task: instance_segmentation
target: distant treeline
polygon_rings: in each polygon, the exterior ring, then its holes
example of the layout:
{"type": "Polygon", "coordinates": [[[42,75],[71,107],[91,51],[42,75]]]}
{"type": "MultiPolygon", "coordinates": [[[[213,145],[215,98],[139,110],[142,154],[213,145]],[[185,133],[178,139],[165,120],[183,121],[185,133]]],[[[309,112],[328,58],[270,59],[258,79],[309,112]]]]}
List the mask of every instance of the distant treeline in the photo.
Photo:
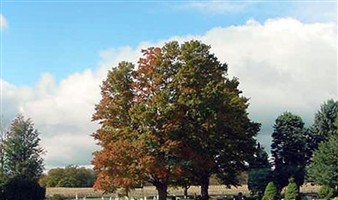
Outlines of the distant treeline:
{"type": "Polygon", "coordinates": [[[47,174],[42,176],[39,181],[40,185],[47,187],[92,187],[94,182],[96,178],[94,171],[90,169],[83,167],[79,167],[75,165],[71,165],[64,168],[57,168],[49,170],[47,174]]]}

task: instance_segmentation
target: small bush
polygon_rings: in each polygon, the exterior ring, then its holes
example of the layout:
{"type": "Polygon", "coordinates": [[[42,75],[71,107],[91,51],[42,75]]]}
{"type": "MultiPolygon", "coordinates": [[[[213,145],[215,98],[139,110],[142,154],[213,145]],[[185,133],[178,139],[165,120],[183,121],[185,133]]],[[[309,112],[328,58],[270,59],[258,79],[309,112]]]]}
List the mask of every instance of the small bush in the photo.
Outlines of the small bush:
{"type": "Polygon", "coordinates": [[[285,193],[285,199],[288,200],[299,200],[300,198],[299,192],[298,191],[298,187],[294,180],[294,178],[290,178],[289,180],[289,184],[287,186],[285,193]]]}
{"type": "Polygon", "coordinates": [[[4,196],[9,200],[44,200],[45,198],[45,188],[41,187],[36,181],[30,180],[23,177],[14,177],[16,178],[9,179],[7,183],[4,185],[3,192],[4,196]]]}
{"type": "Polygon", "coordinates": [[[276,186],[273,182],[269,182],[267,186],[266,187],[263,198],[261,199],[264,200],[276,200],[277,198],[278,193],[277,190],[276,186]]]}
{"type": "Polygon", "coordinates": [[[334,189],[329,186],[325,185],[321,187],[319,191],[319,194],[320,198],[324,199],[326,200],[331,198],[332,196],[333,198],[334,193],[334,189]]]}

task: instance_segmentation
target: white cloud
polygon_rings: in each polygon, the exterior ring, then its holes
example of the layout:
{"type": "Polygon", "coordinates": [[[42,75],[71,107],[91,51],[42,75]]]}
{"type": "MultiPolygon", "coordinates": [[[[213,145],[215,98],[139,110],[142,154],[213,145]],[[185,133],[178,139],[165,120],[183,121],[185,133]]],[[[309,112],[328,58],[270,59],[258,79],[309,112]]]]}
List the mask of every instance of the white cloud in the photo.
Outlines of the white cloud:
{"type": "Polygon", "coordinates": [[[284,111],[290,111],[301,116],[307,123],[312,123],[313,116],[323,102],[330,98],[337,98],[337,28],[335,23],[324,23],[304,24],[296,20],[290,18],[280,19],[268,20],[263,24],[255,23],[251,23],[241,26],[236,26],[225,28],[215,28],[211,30],[204,36],[201,39],[212,46],[212,51],[222,60],[229,64],[229,75],[239,77],[241,85],[245,95],[251,98],[250,114],[257,121],[263,123],[263,133],[259,137],[261,140],[266,142],[270,140],[271,127],[275,118],[284,111]]]}
{"type": "Polygon", "coordinates": [[[4,16],[0,13],[0,30],[2,30],[8,27],[8,25],[7,21],[4,16]]]}
{"type": "Polygon", "coordinates": [[[251,98],[249,112],[254,121],[263,123],[263,128],[259,138],[265,145],[269,145],[272,124],[275,118],[284,111],[290,111],[301,116],[306,122],[311,123],[314,114],[322,103],[329,98],[337,98],[337,28],[335,23],[318,23],[306,24],[290,18],[272,19],[262,24],[252,20],[241,26],[219,27],[213,28],[203,35],[195,36],[174,37],[152,44],[147,42],[141,43],[136,48],[126,47],[115,49],[110,49],[100,52],[101,62],[96,70],[86,70],[71,75],[56,85],[51,74],[43,74],[39,83],[33,88],[18,87],[2,81],[3,89],[4,116],[12,118],[20,110],[33,119],[42,136],[42,143],[47,150],[46,159],[47,167],[75,164],[83,165],[90,164],[91,154],[97,148],[90,135],[98,126],[91,121],[91,116],[94,111],[94,105],[99,102],[100,96],[99,86],[106,75],[107,70],[123,60],[131,61],[135,63],[141,54],[139,50],[151,46],[160,46],[168,40],[177,40],[181,42],[190,39],[196,39],[201,40],[212,47],[211,51],[223,62],[227,62],[229,66],[229,77],[235,76],[239,78],[244,95],[251,98]]]}
{"type": "Polygon", "coordinates": [[[94,141],[90,136],[97,128],[97,124],[91,121],[91,116],[94,111],[94,105],[98,102],[100,95],[99,86],[106,73],[99,74],[100,71],[96,72],[90,70],[86,70],[82,72],[73,74],[56,85],[51,74],[46,74],[42,75],[39,83],[33,88],[21,88],[2,81],[3,88],[2,96],[4,111],[2,114],[7,118],[6,125],[10,124],[9,119],[13,119],[18,111],[22,113],[27,117],[30,117],[41,134],[42,142],[42,146],[46,149],[45,159],[48,168],[55,166],[59,166],[71,164],[87,165],[91,159],[91,153],[97,148],[94,141]]]}

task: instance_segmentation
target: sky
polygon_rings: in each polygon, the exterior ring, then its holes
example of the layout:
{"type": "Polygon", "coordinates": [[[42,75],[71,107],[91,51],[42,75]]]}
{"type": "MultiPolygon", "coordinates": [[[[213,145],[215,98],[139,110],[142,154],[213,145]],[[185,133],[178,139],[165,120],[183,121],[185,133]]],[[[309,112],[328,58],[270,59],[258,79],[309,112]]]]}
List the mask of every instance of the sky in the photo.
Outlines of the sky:
{"type": "Polygon", "coordinates": [[[199,40],[211,46],[211,51],[222,61],[229,65],[229,77],[238,77],[243,95],[250,98],[249,115],[252,120],[262,124],[262,128],[256,139],[269,151],[274,120],[286,110],[302,117],[307,126],[312,125],[314,115],[328,98],[337,100],[337,1],[168,1],[125,1],[101,0],[95,1],[83,0],[4,0],[0,3],[1,53],[1,119],[3,126],[9,128],[12,119],[19,113],[31,118],[40,133],[42,146],[46,151],[44,158],[47,169],[73,164],[89,167],[93,152],[99,148],[91,135],[98,127],[97,123],[90,120],[95,106],[100,100],[100,85],[106,77],[107,71],[122,61],[136,62],[141,55],[140,50],[153,46],[162,46],[166,41],[176,40],[182,42],[194,39],[199,40]]]}

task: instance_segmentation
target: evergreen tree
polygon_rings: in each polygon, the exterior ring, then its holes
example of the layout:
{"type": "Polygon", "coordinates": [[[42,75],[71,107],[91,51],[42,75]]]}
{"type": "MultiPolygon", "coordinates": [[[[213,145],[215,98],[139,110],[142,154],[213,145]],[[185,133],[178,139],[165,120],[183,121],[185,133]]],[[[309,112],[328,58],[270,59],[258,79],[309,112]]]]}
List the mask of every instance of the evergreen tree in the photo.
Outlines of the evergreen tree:
{"type": "Polygon", "coordinates": [[[277,184],[278,189],[280,190],[288,184],[288,179],[293,176],[298,187],[304,183],[305,168],[307,161],[306,133],[304,127],[304,123],[300,117],[293,114],[289,112],[285,112],[276,119],[274,126],[274,130],[272,135],[273,139],[271,146],[271,151],[273,159],[274,169],[273,173],[274,179],[277,184]]]}
{"type": "Polygon", "coordinates": [[[278,191],[276,186],[271,180],[271,183],[270,181],[266,187],[263,198],[261,199],[264,200],[276,200],[278,196],[278,191]]]}
{"type": "Polygon", "coordinates": [[[338,101],[334,101],[333,99],[326,101],[323,105],[322,104],[320,109],[315,115],[315,119],[314,124],[313,126],[315,130],[319,137],[319,141],[317,142],[320,142],[326,139],[331,135],[337,132],[337,127],[335,123],[336,120],[338,116],[338,101]]]}
{"type": "Polygon", "coordinates": [[[327,200],[331,199],[334,195],[334,188],[331,187],[327,185],[323,185],[322,187],[321,185],[321,189],[320,187],[318,194],[319,192],[319,197],[322,199],[327,200]]]}
{"type": "Polygon", "coordinates": [[[18,176],[25,177],[30,180],[38,180],[44,169],[43,160],[40,156],[43,154],[43,150],[40,146],[40,140],[38,131],[34,129],[32,121],[29,119],[25,120],[22,115],[18,115],[13,121],[8,132],[6,139],[4,142],[4,169],[5,173],[9,178],[18,176]]]}
{"type": "Polygon", "coordinates": [[[337,121],[338,119],[338,101],[333,101],[335,100],[331,99],[327,101],[322,105],[321,104],[320,110],[315,114],[314,123],[311,127],[307,138],[308,149],[308,153],[307,157],[310,158],[312,157],[312,153],[317,149],[320,142],[325,141],[330,137],[330,135],[337,133],[337,129],[338,125],[337,121]]]}
{"type": "Polygon", "coordinates": [[[288,200],[295,200],[300,199],[299,193],[299,189],[297,188],[299,188],[295,182],[294,178],[292,176],[289,180],[289,184],[287,186],[285,193],[285,199],[288,200]]]}
{"type": "Polygon", "coordinates": [[[262,148],[258,142],[257,148],[257,152],[253,160],[249,162],[248,184],[248,189],[255,194],[258,193],[258,194],[262,194],[268,183],[271,181],[272,177],[271,170],[271,166],[268,160],[268,155],[265,151],[263,147],[262,148]]]}
{"type": "Polygon", "coordinates": [[[307,169],[307,176],[309,180],[321,185],[327,185],[332,188],[337,188],[338,186],[338,144],[338,133],[334,133],[336,134],[331,135],[328,140],[320,143],[318,149],[314,153],[310,164],[307,169]]]}

